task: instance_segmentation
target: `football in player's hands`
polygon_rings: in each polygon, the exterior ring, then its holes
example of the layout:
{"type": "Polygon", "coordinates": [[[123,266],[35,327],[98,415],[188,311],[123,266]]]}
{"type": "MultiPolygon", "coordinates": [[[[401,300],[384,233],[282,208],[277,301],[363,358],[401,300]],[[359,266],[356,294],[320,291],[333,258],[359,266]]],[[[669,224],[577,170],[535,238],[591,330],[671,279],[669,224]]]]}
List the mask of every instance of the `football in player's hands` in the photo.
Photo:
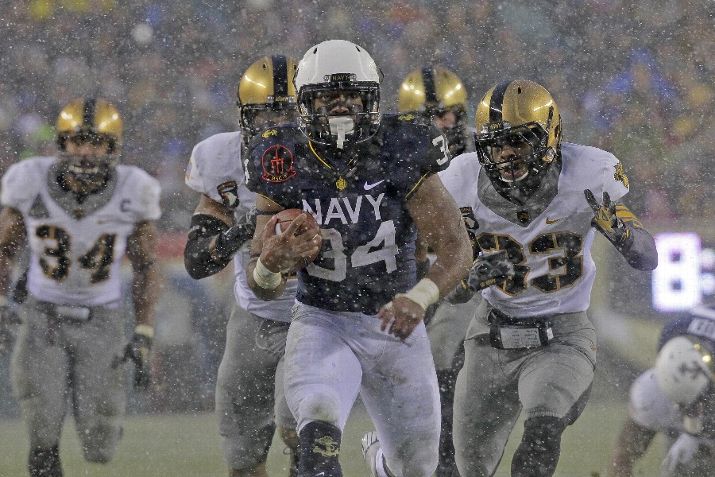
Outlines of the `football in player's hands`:
{"type": "MultiPolygon", "coordinates": [[[[297,235],[304,233],[308,233],[312,236],[316,235],[320,235],[320,229],[313,215],[300,209],[285,209],[276,214],[276,218],[277,220],[275,228],[276,234],[279,235],[285,232],[293,221],[302,214],[306,217],[303,222],[298,228],[294,234],[297,235]]],[[[312,256],[306,257],[301,265],[296,268],[301,268],[313,262],[317,257],[320,251],[319,248],[312,256]]]]}

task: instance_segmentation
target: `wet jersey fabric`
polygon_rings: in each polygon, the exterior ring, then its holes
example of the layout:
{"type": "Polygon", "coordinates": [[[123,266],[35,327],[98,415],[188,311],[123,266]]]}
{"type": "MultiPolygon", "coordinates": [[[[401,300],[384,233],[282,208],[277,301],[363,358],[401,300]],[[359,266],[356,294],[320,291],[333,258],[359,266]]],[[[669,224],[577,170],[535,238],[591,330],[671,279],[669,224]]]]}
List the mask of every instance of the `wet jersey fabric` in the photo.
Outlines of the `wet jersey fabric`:
{"type": "Polygon", "coordinates": [[[24,160],[12,166],[3,177],[1,201],[2,205],[16,209],[22,214],[31,252],[27,289],[38,299],[58,304],[92,306],[118,303],[121,297],[120,264],[126,249],[127,240],[139,222],[159,219],[161,213],[159,205],[160,187],[159,182],[135,166],[118,165],[103,191],[87,196],[81,203],[74,194],[62,188],[57,181],[59,164],[55,157],[36,157],[24,160]]]}
{"type": "MultiPolygon", "coordinates": [[[[246,187],[242,161],[242,139],[240,131],[216,134],[200,142],[194,147],[186,170],[185,181],[188,187],[234,210],[236,219],[243,216],[251,208],[255,207],[255,194],[246,187]]],[[[262,318],[286,322],[290,322],[290,309],[294,303],[297,284],[297,279],[289,279],[284,294],[278,299],[268,302],[257,298],[248,285],[245,267],[249,258],[249,243],[246,243],[233,258],[235,280],[234,295],[237,303],[244,309],[262,318]]]]}
{"type": "Polygon", "coordinates": [[[585,311],[589,307],[591,290],[595,277],[595,265],[590,251],[595,232],[591,224],[594,213],[584,197],[584,189],[590,189],[599,200],[606,191],[613,201],[618,201],[628,192],[627,183],[619,161],[611,153],[592,147],[563,142],[560,168],[552,166],[548,172],[553,178],[547,177],[524,205],[519,205],[507,200],[496,191],[478,161],[476,153],[463,154],[454,159],[448,169],[440,173],[443,183],[459,206],[476,251],[491,252],[506,249],[515,268],[515,275],[500,286],[492,286],[482,291],[482,295],[491,305],[510,316],[524,317],[585,311]]]}
{"type": "Polygon", "coordinates": [[[414,256],[416,229],[406,207],[407,200],[425,178],[447,166],[449,159],[444,137],[434,128],[413,123],[401,116],[388,116],[383,118],[379,131],[372,139],[345,152],[311,144],[296,127],[283,127],[266,131],[251,142],[245,170],[249,189],[265,196],[285,208],[298,208],[310,212],[319,224],[323,240],[321,252],[315,262],[300,271],[297,299],[304,304],[335,311],[357,311],[373,315],[398,292],[405,292],[416,283],[416,272],[414,256]]]}

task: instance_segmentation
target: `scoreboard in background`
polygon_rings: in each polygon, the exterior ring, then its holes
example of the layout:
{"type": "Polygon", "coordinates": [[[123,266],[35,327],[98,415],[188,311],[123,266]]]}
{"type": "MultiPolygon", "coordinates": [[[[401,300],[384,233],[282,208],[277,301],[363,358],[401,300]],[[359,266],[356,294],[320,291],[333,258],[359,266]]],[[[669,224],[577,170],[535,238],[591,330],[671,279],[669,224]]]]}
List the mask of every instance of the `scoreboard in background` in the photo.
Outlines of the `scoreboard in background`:
{"type": "Polygon", "coordinates": [[[684,311],[700,303],[705,299],[715,296],[715,245],[705,243],[699,234],[692,232],[675,232],[671,233],[659,233],[654,236],[658,252],[659,260],[658,266],[651,275],[652,307],[659,312],[667,313],[684,311]]]}

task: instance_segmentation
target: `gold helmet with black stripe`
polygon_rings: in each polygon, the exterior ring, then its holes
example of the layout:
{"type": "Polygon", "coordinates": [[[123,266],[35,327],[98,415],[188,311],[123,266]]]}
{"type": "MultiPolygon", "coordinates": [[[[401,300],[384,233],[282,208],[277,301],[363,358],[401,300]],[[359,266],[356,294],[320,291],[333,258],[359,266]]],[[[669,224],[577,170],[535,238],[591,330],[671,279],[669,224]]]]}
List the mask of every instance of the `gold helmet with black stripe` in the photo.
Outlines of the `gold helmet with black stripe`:
{"type": "Polygon", "coordinates": [[[260,58],[250,65],[243,74],[238,84],[237,91],[237,105],[239,109],[239,124],[245,144],[261,130],[271,127],[295,121],[297,117],[297,111],[296,92],[293,80],[297,69],[297,60],[283,55],[273,55],[260,58]]]}
{"type": "Polygon", "coordinates": [[[110,153],[120,150],[123,132],[123,121],[117,108],[106,100],[99,98],[78,98],[65,105],[57,116],[56,124],[57,144],[61,151],[65,151],[67,139],[81,137],[94,141],[105,140],[109,143],[110,153]]]}
{"type": "Polygon", "coordinates": [[[448,69],[440,66],[426,66],[409,73],[400,85],[398,97],[398,112],[403,113],[414,113],[432,123],[445,134],[448,140],[449,148],[452,155],[457,155],[465,151],[466,145],[466,125],[467,121],[466,112],[468,96],[467,91],[462,81],[455,73],[448,69]]]}
{"type": "Polygon", "coordinates": [[[562,130],[559,109],[551,94],[544,87],[533,81],[519,79],[503,81],[489,89],[477,106],[475,140],[479,161],[483,165],[493,184],[505,190],[517,187],[528,194],[537,188],[547,169],[560,155],[561,134],[562,130]]]}
{"type": "Polygon", "coordinates": [[[79,98],[73,100],[62,108],[58,115],[56,122],[56,141],[60,152],[59,157],[65,164],[68,173],[80,183],[87,186],[92,186],[104,183],[119,159],[123,136],[123,120],[117,108],[112,104],[104,99],[98,98],[79,98]],[[91,150],[77,151],[88,144],[92,146],[91,150]]]}

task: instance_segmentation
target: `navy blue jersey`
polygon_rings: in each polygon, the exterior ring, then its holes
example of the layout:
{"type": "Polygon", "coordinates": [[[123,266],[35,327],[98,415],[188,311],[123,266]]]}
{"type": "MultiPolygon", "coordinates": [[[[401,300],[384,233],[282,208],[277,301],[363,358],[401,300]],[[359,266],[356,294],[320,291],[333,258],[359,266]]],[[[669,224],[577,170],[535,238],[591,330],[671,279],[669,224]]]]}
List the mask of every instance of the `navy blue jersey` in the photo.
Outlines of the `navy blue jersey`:
{"type": "Polygon", "coordinates": [[[284,208],[298,208],[312,213],[321,228],[323,246],[316,261],[300,271],[297,298],[302,303],[334,311],[358,311],[373,315],[397,293],[406,291],[416,283],[415,248],[416,229],[406,209],[406,203],[425,177],[445,168],[449,161],[445,139],[435,128],[414,123],[406,116],[384,116],[378,133],[370,140],[342,151],[332,147],[321,147],[309,142],[297,127],[288,126],[265,131],[250,143],[245,165],[248,188],[269,198],[284,208]]]}
{"type": "Polygon", "coordinates": [[[705,304],[692,309],[687,316],[674,320],[666,324],[661,333],[658,343],[658,352],[666,342],[675,337],[684,335],[697,337],[699,339],[710,343],[715,350],[715,303],[705,304]]]}

